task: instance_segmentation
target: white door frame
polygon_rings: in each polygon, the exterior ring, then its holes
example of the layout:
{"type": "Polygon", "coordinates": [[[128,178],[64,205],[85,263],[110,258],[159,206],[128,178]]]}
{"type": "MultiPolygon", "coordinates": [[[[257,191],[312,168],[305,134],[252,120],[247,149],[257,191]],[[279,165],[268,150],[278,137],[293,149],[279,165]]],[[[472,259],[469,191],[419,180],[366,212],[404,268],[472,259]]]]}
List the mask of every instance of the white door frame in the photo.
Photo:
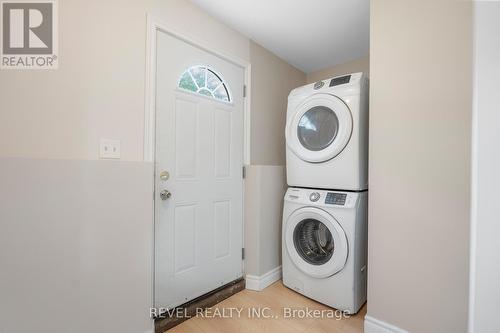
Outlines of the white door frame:
{"type": "MultiPolygon", "coordinates": [[[[250,165],[250,138],[251,84],[251,63],[235,56],[225,54],[215,49],[209,44],[191,36],[188,36],[180,32],[152,14],[148,13],[147,18],[146,53],[145,99],[144,130],[144,147],[143,158],[144,162],[152,162],[155,171],[155,150],[156,106],[156,60],[157,50],[156,41],[158,32],[163,32],[232,63],[244,69],[244,82],[246,89],[243,104],[244,111],[243,165],[250,165]]],[[[154,256],[155,246],[154,242],[155,220],[155,208],[154,204],[155,198],[152,194],[153,202],[152,208],[153,218],[153,223],[152,227],[153,237],[153,257],[151,258],[152,276],[152,306],[154,307],[155,290],[154,289],[154,275],[155,265],[154,256]]],[[[245,221],[245,183],[243,183],[242,203],[242,245],[245,247],[244,239],[245,221]]],[[[156,182],[155,181],[156,176],[153,171],[152,187],[154,192],[156,182]]],[[[243,277],[245,274],[245,266],[242,258],[242,269],[243,277]]]]}

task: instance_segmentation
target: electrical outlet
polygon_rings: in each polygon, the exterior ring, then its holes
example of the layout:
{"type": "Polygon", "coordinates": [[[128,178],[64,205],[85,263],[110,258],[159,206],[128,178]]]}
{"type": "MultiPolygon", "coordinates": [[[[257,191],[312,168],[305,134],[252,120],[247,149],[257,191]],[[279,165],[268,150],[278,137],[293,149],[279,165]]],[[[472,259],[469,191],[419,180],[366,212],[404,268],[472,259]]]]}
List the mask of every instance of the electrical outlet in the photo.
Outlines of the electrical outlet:
{"type": "Polygon", "coordinates": [[[100,139],[99,157],[102,159],[120,159],[120,140],[106,139],[100,139]]]}

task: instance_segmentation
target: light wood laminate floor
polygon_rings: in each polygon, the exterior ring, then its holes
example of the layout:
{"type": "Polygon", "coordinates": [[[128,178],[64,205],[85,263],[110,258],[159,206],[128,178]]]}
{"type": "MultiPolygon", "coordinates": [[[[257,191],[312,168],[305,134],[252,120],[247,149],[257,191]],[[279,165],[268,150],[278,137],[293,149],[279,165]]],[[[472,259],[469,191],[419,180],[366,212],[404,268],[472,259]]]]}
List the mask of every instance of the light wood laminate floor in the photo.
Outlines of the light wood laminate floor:
{"type": "Polygon", "coordinates": [[[287,288],[279,281],[260,292],[245,290],[238,293],[211,308],[206,314],[216,314],[213,318],[197,316],[186,321],[168,331],[168,333],[237,333],[244,332],[255,333],[259,332],[318,333],[363,333],[363,319],[366,313],[366,305],[355,315],[348,318],[337,319],[331,318],[285,318],[285,308],[293,309],[328,310],[332,309],[305,297],[287,288]],[[264,312],[269,318],[257,318],[248,315],[252,308],[261,309],[265,308],[264,312]],[[216,316],[224,311],[229,314],[230,309],[236,309],[241,311],[240,317],[234,310],[232,317],[224,318],[216,316]]]}

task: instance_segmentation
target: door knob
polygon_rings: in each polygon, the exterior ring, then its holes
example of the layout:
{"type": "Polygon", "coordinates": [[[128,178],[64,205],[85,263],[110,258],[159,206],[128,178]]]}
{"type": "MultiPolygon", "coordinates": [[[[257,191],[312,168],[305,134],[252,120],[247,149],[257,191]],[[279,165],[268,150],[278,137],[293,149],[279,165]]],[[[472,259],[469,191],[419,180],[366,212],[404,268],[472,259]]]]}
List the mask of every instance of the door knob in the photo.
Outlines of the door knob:
{"type": "Polygon", "coordinates": [[[164,189],[160,191],[160,197],[162,200],[166,200],[170,198],[171,196],[171,192],[165,189],[164,189]]]}

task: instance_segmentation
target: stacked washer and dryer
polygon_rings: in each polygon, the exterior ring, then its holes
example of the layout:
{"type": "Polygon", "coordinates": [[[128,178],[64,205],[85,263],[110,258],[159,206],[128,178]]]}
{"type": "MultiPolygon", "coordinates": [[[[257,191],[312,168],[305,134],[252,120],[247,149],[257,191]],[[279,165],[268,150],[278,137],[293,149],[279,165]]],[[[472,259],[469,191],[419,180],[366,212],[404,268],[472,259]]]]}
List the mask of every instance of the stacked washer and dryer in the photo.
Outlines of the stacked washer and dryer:
{"type": "Polygon", "coordinates": [[[310,298],[337,309],[352,313],[358,312],[366,300],[367,265],[368,147],[368,80],[363,73],[356,73],[318,82],[294,89],[290,94],[288,100],[286,131],[286,156],[288,189],[285,196],[282,233],[283,281],[284,285],[310,298]]]}

